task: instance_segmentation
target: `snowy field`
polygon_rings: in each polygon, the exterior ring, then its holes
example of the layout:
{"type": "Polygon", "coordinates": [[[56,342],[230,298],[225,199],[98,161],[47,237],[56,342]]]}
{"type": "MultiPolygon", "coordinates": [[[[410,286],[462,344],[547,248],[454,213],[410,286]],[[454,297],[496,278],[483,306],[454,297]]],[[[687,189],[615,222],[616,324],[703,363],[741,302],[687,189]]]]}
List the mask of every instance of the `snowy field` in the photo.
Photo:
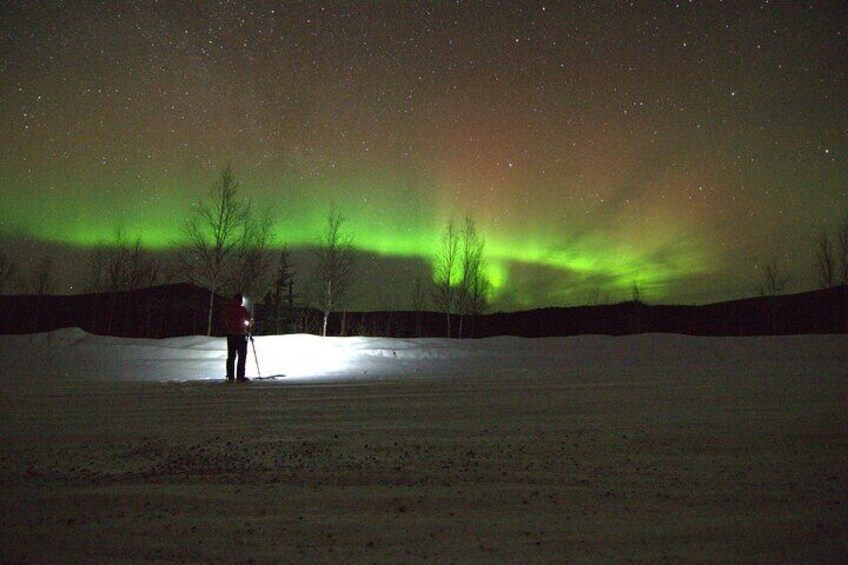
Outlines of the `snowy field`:
{"type": "MultiPolygon", "coordinates": [[[[222,383],[225,344],[223,339],[192,337],[157,341],[106,338],[71,329],[31,336],[0,336],[4,386],[0,403],[2,522],[0,562],[439,562],[840,562],[848,555],[848,336],[701,338],[667,335],[541,339],[497,338],[477,341],[322,338],[304,335],[256,338],[261,374],[287,376],[241,384],[222,383]]],[[[251,351],[247,375],[258,376],[251,351]]]]}

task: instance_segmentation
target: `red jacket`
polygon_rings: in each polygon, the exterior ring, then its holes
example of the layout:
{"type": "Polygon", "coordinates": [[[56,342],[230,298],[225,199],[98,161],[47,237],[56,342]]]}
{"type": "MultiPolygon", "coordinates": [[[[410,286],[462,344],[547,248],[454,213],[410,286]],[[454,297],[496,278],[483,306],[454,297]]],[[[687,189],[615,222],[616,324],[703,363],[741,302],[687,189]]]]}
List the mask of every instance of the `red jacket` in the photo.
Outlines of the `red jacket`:
{"type": "Polygon", "coordinates": [[[224,308],[224,322],[227,335],[245,335],[249,324],[250,315],[247,310],[236,299],[230,299],[224,308]]]}

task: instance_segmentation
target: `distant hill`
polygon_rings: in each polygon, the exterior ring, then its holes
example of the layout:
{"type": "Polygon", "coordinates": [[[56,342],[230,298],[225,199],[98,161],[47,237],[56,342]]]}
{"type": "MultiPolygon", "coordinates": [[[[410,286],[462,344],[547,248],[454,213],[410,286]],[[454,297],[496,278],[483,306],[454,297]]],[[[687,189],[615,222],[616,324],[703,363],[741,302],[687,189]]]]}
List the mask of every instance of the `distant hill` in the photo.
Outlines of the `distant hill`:
{"type": "Polygon", "coordinates": [[[638,333],[672,333],[713,336],[827,333],[845,333],[848,326],[848,288],[833,288],[824,290],[772,297],[760,297],[696,306],[650,305],[631,303],[590,307],[556,308],[490,315],[481,329],[488,335],[512,334],[530,337],[575,335],[589,333],[615,335],[638,333]]]}
{"type": "Polygon", "coordinates": [[[194,285],[183,283],[151,287],[128,292],[70,295],[36,295],[0,296],[0,332],[8,334],[48,331],[65,327],[79,327],[90,333],[128,337],[146,337],[157,338],[187,335],[205,334],[210,291],[194,285]]]}
{"type": "MultiPolygon", "coordinates": [[[[588,334],[623,335],[637,333],[672,333],[719,336],[820,333],[845,333],[848,328],[848,287],[837,288],[773,297],[760,297],[697,306],[649,305],[633,302],[610,305],[550,308],[467,317],[451,316],[451,335],[457,338],[462,327],[462,337],[486,337],[504,335],[527,337],[546,337],[588,334]]],[[[104,335],[158,338],[205,333],[209,295],[207,290],[190,284],[161,285],[130,292],[57,296],[0,296],[0,333],[9,334],[47,331],[64,327],[79,327],[88,332],[104,335]]],[[[379,312],[334,313],[329,320],[329,334],[366,335],[396,337],[446,337],[448,317],[438,312],[379,312]]],[[[255,309],[257,333],[317,332],[320,315],[316,310],[298,308],[281,314],[278,309],[259,304],[255,309]]],[[[213,316],[214,335],[224,334],[218,307],[213,316]]],[[[218,296],[215,303],[222,306],[224,298],[218,296]]]]}
{"type": "MultiPolygon", "coordinates": [[[[464,337],[488,337],[502,335],[526,337],[550,337],[589,334],[624,335],[638,333],[671,333],[718,336],[822,333],[845,333],[848,328],[848,287],[837,288],[773,297],[759,297],[697,306],[653,305],[631,302],[609,305],[549,308],[503,313],[494,313],[461,320],[456,315],[451,318],[452,336],[456,337],[461,322],[464,337]]],[[[447,323],[445,314],[429,312],[372,312],[368,313],[347,313],[343,319],[347,333],[358,333],[357,328],[364,328],[363,334],[403,337],[447,335],[447,323]]],[[[339,333],[343,317],[338,314],[331,318],[330,328],[333,333],[339,333]]]]}

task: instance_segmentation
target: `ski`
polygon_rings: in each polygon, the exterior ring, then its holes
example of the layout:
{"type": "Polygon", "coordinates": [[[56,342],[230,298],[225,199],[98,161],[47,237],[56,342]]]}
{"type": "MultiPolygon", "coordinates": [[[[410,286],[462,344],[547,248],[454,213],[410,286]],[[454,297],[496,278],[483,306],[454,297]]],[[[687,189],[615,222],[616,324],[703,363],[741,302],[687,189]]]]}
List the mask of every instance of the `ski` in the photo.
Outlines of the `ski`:
{"type": "Polygon", "coordinates": [[[260,376],[254,377],[249,380],[253,381],[259,381],[274,380],[284,378],[287,376],[284,374],[276,374],[274,375],[264,376],[260,376]]]}
{"type": "Polygon", "coordinates": [[[246,384],[252,382],[257,382],[273,380],[281,379],[287,376],[284,374],[277,374],[273,375],[267,376],[245,377],[244,379],[225,379],[225,382],[229,384],[246,384]]]}

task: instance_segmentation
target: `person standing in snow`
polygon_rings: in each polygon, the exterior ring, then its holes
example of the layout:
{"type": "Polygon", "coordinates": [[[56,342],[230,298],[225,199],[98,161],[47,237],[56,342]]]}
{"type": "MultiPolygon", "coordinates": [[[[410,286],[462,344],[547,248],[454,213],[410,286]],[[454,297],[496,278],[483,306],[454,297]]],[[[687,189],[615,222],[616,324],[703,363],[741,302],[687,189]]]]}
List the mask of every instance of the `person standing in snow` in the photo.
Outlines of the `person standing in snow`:
{"type": "Polygon", "coordinates": [[[245,372],[247,349],[247,331],[250,325],[250,317],[248,311],[243,305],[243,296],[237,292],[224,306],[224,320],[227,336],[227,345],[228,351],[226,363],[226,376],[228,381],[236,380],[241,381],[246,381],[245,372]]]}

